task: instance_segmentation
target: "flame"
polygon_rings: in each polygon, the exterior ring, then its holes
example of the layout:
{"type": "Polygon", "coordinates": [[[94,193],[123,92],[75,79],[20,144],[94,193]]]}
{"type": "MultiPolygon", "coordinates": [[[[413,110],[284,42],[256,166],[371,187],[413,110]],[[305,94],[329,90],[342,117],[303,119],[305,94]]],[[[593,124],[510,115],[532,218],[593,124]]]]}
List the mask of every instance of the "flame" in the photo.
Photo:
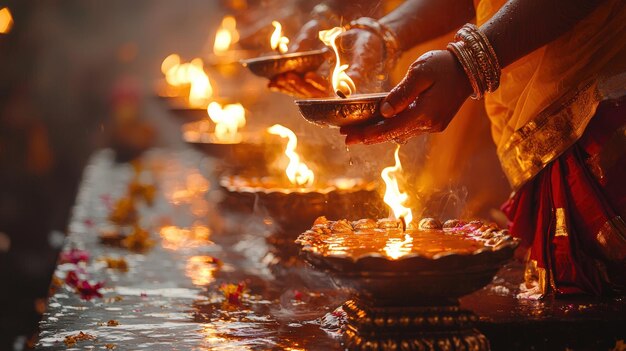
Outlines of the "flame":
{"type": "Polygon", "coordinates": [[[402,240],[399,238],[389,238],[384,249],[385,253],[391,258],[395,260],[410,253],[412,249],[413,238],[409,235],[405,233],[404,240],[402,240]]]}
{"type": "Polygon", "coordinates": [[[232,16],[225,16],[222,20],[221,24],[216,33],[215,37],[213,50],[216,55],[220,55],[226,53],[231,47],[235,43],[239,40],[239,34],[236,28],[236,19],[232,16]]]}
{"type": "Polygon", "coordinates": [[[270,134],[278,135],[283,138],[288,138],[288,142],[285,150],[285,154],[289,159],[289,163],[286,169],[286,173],[288,178],[291,183],[297,186],[312,186],[314,179],[314,174],[312,170],[308,168],[306,164],[302,163],[299,156],[295,151],[297,144],[297,137],[291,130],[279,124],[276,124],[267,129],[270,134]]]}
{"type": "Polygon", "coordinates": [[[171,54],[164,59],[161,66],[162,71],[168,84],[175,87],[189,86],[188,101],[192,107],[199,107],[206,106],[210,97],[213,95],[213,90],[208,76],[204,70],[203,66],[203,62],[200,58],[196,58],[188,63],[182,63],[179,55],[175,54],[171,54]]]}
{"type": "Polygon", "coordinates": [[[396,173],[401,172],[402,168],[399,156],[400,145],[396,149],[394,154],[395,162],[394,166],[384,168],[381,174],[386,186],[384,197],[384,202],[392,209],[391,213],[395,219],[404,218],[405,222],[407,226],[412,222],[412,213],[411,209],[404,206],[405,203],[408,199],[408,194],[400,192],[396,173]]]}
{"type": "Polygon", "coordinates": [[[319,31],[319,39],[326,45],[332,48],[335,54],[335,59],[336,63],[332,75],[332,85],[335,92],[340,92],[345,97],[349,96],[357,90],[353,81],[344,71],[350,66],[347,64],[341,65],[338,49],[336,43],[336,38],[346,30],[341,27],[336,27],[328,30],[319,31]]]}
{"type": "Polygon", "coordinates": [[[12,28],[14,21],[13,23],[13,18],[9,8],[5,7],[1,9],[0,10],[0,34],[5,34],[9,33],[12,28]]]}
{"type": "Polygon", "coordinates": [[[223,106],[216,102],[213,102],[208,105],[207,111],[212,121],[216,124],[214,134],[218,142],[227,143],[237,143],[241,141],[241,135],[238,131],[238,129],[246,125],[245,110],[242,105],[238,103],[234,104],[230,104],[223,106]]]}
{"type": "Polygon", "coordinates": [[[271,46],[272,50],[276,50],[280,53],[283,54],[287,52],[288,48],[289,39],[283,35],[282,29],[282,25],[277,21],[272,21],[272,25],[273,25],[275,29],[271,36],[270,41],[271,46]]]}

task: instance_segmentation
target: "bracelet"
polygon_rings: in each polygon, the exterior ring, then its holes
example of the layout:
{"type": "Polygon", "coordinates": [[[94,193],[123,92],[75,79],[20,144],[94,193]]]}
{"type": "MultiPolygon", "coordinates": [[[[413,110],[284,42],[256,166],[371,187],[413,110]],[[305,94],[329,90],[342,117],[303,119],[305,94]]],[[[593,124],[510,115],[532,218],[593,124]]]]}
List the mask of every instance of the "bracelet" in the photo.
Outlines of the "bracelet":
{"type": "Polygon", "coordinates": [[[372,18],[366,17],[362,17],[350,22],[346,27],[346,30],[353,29],[363,29],[375,34],[383,40],[384,46],[384,56],[387,68],[390,69],[395,65],[401,53],[397,37],[395,33],[391,29],[372,18]]]}
{"type": "Polygon", "coordinates": [[[494,50],[487,38],[474,24],[466,24],[457,32],[454,38],[455,42],[452,42],[447,45],[447,50],[454,54],[463,68],[469,80],[474,92],[471,97],[474,99],[480,99],[484,96],[485,92],[494,92],[499,86],[501,74],[501,68],[494,50]]]}

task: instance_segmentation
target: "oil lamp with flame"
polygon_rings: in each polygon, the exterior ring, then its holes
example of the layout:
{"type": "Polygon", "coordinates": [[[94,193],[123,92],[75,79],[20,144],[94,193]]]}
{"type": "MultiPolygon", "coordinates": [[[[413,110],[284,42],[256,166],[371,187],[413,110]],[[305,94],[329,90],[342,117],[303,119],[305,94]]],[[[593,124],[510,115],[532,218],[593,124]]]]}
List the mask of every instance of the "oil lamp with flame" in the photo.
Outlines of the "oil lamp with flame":
{"type": "Polygon", "coordinates": [[[332,221],[322,217],[317,219],[311,228],[300,235],[296,241],[300,246],[302,257],[315,267],[328,273],[336,284],[351,291],[354,298],[342,305],[347,317],[345,339],[347,348],[353,350],[489,350],[489,342],[475,327],[476,317],[472,312],[459,309],[458,298],[477,290],[488,284],[499,269],[512,257],[518,241],[510,236],[506,230],[477,221],[468,222],[449,220],[443,223],[431,218],[423,218],[416,226],[410,208],[406,207],[408,196],[400,190],[398,179],[402,170],[397,148],[394,154],[395,165],[384,169],[381,174],[386,186],[384,200],[391,210],[389,218],[332,221]]]}
{"type": "Polygon", "coordinates": [[[182,63],[179,54],[171,54],[164,59],[161,66],[161,70],[164,75],[167,86],[158,93],[162,96],[167,97],[183,97],[187,105],[193,108],[205,108],[213,94],[213,89],[209,77],[205,71],[202,59],[196,58],[189,62],[182,63]]]}
{"type": "Polygon", "coordinates": [[[223,18],[218,28],[215,33],[212,43],[205,48],[203,57],[205,57],[207,62],[207,66],[215,69],[220,75],[231,79],[241,71],[239,61],[253,56],[254,52],[249,50],[243,49],[238,46],[240,35],[237,26],[237,22],[234,16],[226,15],[223,18]]]}
{"type": "Polygon", "coordinates": [[[213,54],[220,56],[226,55],[233,49],[233,45],[238,42],[239,38],[239,34],[236,28],[236,19],[232,16],[225,16],[222,20],[221,24],[217,31],[216,31],[213,48],[213,54]]]}
{"type": "Polygon", "coordinates": [[[222,177],[219,184],[229,193],[237,194],[243,199],[255,198],[260,208],[265,210],[278,226],[279,230],[290,236],[291,244],[298,233],[307,228],[314,219],[326,213],[332,213],[350,211],[358,215],[363,203],[371,204],[371,208],[379,208],[379,198],[376,193],[376,184],[357,178],[326,178],[315,173],[296,150],[298,146],[297,136],[290,129],[278,124],[268,128],[268,135],[276,135],[287,139],[287,143],[284,148],[284,155],[288,162],[283,171],[285,176],[276,175],[261,177],[230,176],[222,177]]]}
{"type": "Polygon", "coordinates": [[[371,123],[382,119],[379,109],[380,105],[387,93],[362,94],[356,94],[357,88],[353,80],[346,74],[349,64],[342,64],[336,41],[338,36],[346,30],[340,27],[330,29],[319,32],[319,37],[322,42],[333,50],[335,58],[335,65],[331,75],[331,81],[333,90],[338,98],[323,98],[301,99],[295,101],[303,117],[308,121],[317,125],[338,127],[366,123],[371,123]]]}
{"type": "Polygon", "coordinates": [[[183,124],[181,130],[184,141],[210,156],[220,160],[216,169],[218,173],[239,174],[255,174],[267,172],[268,156],[280,148],[276,142],[257,133],[240,131],[246,124],[246,110],[241,103],[223,104],[213,101],[208,106],[205,112],[205,118],[198,121],[183,124]]]}
{"type": "Polygon", "coordinates": [[[240,61],[243,66],[248,68],[254,74],[258,76],[270,79],[278,75],[292,71],[301,74],[311,71],[316,71],[326,60],[329,52],[325,49],[301,52],[287,53],[288,49],[289,39],[283,35],[282,24],[277,21],[272,21],[272,26],[275,28],[270,37],[270,47],[277,54],[248,59],[240,61]]]}

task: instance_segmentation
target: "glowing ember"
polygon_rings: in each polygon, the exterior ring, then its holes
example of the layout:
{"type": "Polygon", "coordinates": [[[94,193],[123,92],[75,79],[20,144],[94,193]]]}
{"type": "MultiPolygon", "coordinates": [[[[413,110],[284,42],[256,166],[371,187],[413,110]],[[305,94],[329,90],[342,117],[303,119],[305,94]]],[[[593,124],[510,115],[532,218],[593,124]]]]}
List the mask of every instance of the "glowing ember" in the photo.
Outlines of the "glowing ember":
{"type": "Polygon", "coordinates": [[[398,173],[402,171],[402,168],[399,157],[399,152],[400,146],[398,146],[395,151],[394,155],[395,161],[395,166],[387,167],[381,172],[381,176],[385,182],[386,188],[384,196],[384,201],[391,209],[390,215],[392,218],[401,219],[403,218],[406,226],[410,224],[412,220],[412,213],[411,209],[404,206],[404,205],[408,199],[408,195],[406,193],[402,193],[399,189],[398,180],[398,173]]]}
{"type": "Polygon", "coordinates": [[[289,159],[289,163],[286,169],[286,173],[288,178],[291,183],[297,186],[311,186],[314,181],[314,174],[312,170],[307,167],[308,166],[300,161],[300,156],[295,151],[297,144],[297,137],[291,130],[279,124],[276,124],[267,129],[270,134],[278,135],[283,138],[288,138],[288,142],[285,150],[285,154],[289,159]]]}
{"type": "Polygon", "coordinates": [[[404,240],[397,238],[389,238],[384,249],[385,253],[392,259],[397,259],[410,253],[412,249],[413,238],[409,235],[405,233],[404,240]]]}
{"type": "Polygon", "coordinates": [[[283,35],[282,29],[282,25],[277,21],[272,21],[272,25],[275,27],[274,31],[271,36],[270,41],[271,46],[272,50],[276,50],[282,54],[288,52],[288,47],[289,39],[283,35]]]}
{"type": "Polygon", "coordinates": [[[336,27],[331,29],[322,31],[319,32],[319,39],[326,45],[332,48],[335,54],[335,59],[336,63],[332,75],[332,85],[334,90],[337,95],[343,98],[349,96],[357,90],[353,81],[344,71],[350,66],[347,64],[341,65],[338,49],[336,43],[336,38],[346,30],[341,27],[336,27]]]}
{"type": "Polygon", "coordinates": [[[222,20],[221,24],[216,33],[214,42],[214,46],[213,50],[216,55],[222,55],[226,53],[231,47],[235,43],[239,40],[239,34],[236,28],[236,19],[232,16],[225,16],[222,20]]]}
{"type": "Polygon", "coordinates": [[[0,34],[6,34],[10,32],[14,23],[12,15],[10,11],[7,7],[0,9],[0,34]]]}
{"type": "Polygon", "coordinates": [[[245,110],[241,104],[231,104],[223,106],[216,102],[209,103],[209,105],[207,110],[210,118],[216,124],[214,134],[217,141],[223,143],[240,143],[242,138],[238,130],[238,129],[246,125],[245,110]]]}
{"type": "Polygon", "coordinates": [[[179,55],[175,54],[171,54],[162,61],[161,69],[168,84],[173,87],[182,88],[189,87],[188,99],[189,103],[192,107],[201,107],[206,106],[210,97],[213,95],[213,90],[208,76],[204,70],[203,66],[203,62],[200,58],[196,58],[188,63],[182,63],[179,55]]]}

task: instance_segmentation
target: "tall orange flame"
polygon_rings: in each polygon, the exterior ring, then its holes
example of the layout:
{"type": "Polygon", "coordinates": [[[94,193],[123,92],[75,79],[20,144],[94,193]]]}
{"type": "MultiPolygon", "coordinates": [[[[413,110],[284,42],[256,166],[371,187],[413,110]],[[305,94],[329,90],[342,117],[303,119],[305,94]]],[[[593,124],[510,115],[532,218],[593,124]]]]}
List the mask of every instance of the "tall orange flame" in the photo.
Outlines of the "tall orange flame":
{"type": "Polygon", "coordinates": [[[214,133],[216,141],[224,143],[236,143],[241,142],[242,137],[238,130],[239,128],[244,127],[246,123],[245,110],[242,105],[238,103],[234,104],[230,104],[223,106],[216,102],[211,102],[207,109],[210,119],[216,124],[214,133]]]}
{"type": "Polygon", "coordinates": [[[232,16],[225,16],[222,20],[221,24],[216,33],[215,37],[213,50],[216,55],[222,55],[232,48],[230,47],[239,40],[239,34],[236,28],[236,19],[232,16]]]}
{"type": "Polygon", "coordinates": [[[336,63],[331,78],[333,89],[339,96],[346,97],[357,91],[353,80],[344,71],[350,66],[347,64],[341,64],[338,49],[336,43],[336,39],[341,33],[345,32],[345,29],[341,27],[336,27],[331,29],[322,31],[319,32],[319,39],[326,45],[332,48],[335,54],[335,59],[336,63]]]}
{"type": "Polygon", "coordinates": [[[289,159],[289,163],[286,169],[286,173],[288,178],[291,183],[297,186],[311,186],[314,181],[314,173],[306,164],[300,161],[300,156],[295,151],[297,144],[297,137],[291,130],[279,124],[275,124],[267,130],[271,134],[277,135],[283,138],[288,138],[288,142],[284,152],[289,159]]]}
{"type": "Polygon", "coordinates": [[[282,54],[287,52],[288,50],[289,39],[283,35],[282,29],[282,25],[277,21],[272,21],[272,24],[275,28],[272,34],[270,39],[270,43],[272,50],[276,50],[282,54]]]}
{"type": "Polygon", "coordinates": [[[403,218],[407,226],[412,222],[412,212],[410,208],[404,206],[404,205],[408,199],[408,194],[400,191],[398,183],[398,176],[402,169],[401,163],[399,157],[400,146],[398,145],[394,154],[395,164],[396,165],[384,168],[381,174],[386,186],[384,197],[384,201],[391,209],[391,215],[397,219],[403,218]]]}

